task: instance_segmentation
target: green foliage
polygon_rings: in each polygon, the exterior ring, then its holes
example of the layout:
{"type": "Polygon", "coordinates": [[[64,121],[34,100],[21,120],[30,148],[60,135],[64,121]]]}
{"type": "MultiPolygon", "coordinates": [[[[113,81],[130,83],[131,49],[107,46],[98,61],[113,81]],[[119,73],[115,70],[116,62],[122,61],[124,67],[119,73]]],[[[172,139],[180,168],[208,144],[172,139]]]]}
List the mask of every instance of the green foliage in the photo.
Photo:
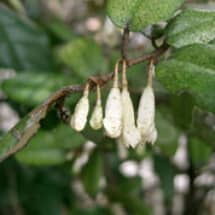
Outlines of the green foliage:
{"type": "Polygon", "coordinates": [[[197,138],[192,138],[189,143],[189,148],[191,156],[192,162],[196,167],[200,167],[208,162],[209,159],[212,154],[212,147],[206,143],[197,138]]]}
{"type": "Polygon", "coordinates": [[[174,176],[176,172],[172,165],[168,159],[159,155],[155,155],[154,158],[154,164],[155,170],[157,173],[161,181],[161,186],[164,192],[165,198],[168,202],[169,201],[172,199],[174,192],[174,186],[173,182],[174,176]]]}
{"type": "Polygon", "coordinates": [[[44,32],[34,23],[25,17],[21,17],[17,15],[13,12],[4,6],[0,4],[0,66],[6,68],[12,68],[18,70],[30,70],[34,69],[39,70],[46,70],[50,71],[53,70],[53,65],[52,56],[49,45],[48,38],[44,32]]]}
{"type": "Polygon", "coordinates": [[[61,47],[58,52],[59,60],[63,63],[70,67],[75,73],[75,74],[84,79],[86,79],[90,76],[104,73],[105,72],[107,68],[107,64],[103,56],[101,48],[92,40],[83,38],[77,38],[79,39],[75,39],[61,47]]]}
{"type": "Polygon", "coordinates": [[[173,156],[175,153],[178,146],[179,131],[170,120],[168,120],[167,116],[166,116],[160,112],[157,112],[156,115],[156,123],[158,131],[158,136],[159,136],[158,140],[156,144],[164,155],[171,156],[173,156]],[[168,131],[168,136],[166,135],[166,131],[168,131]]]}
{"type": "MultiPolygon", "coordinates": [[[[64,85],[84,84],[90,76],[104,75],[113,70],[116,60],[120,58],[121,43],[119,33],[106,22],[105,1],[74,1],[71,12],[65,5],[70,0],[60,1],[58,7],[51,11],[49,1],[18,1],[17,13],[8,7],[14,7],[11,1],[0,5],[0,71],[5,74],[4,68],[15,69],[15,75],[6,80],[0,73],[1,89],[5,97],[0,96],[8,105],[12,104],[14,110],[22,119],[12,130],[5,134],[0,130],[0,161],[10,155],[16,153],[12,158],[0,163],[0,214],[57,215],[64,214],[85,215],[107,215],[118,214],[114,209],[115,202],[121,207],[124,213],[135,215],[151,215],[157,204],[163,204],[156,201],[157,191],[163,194],[166,213],[170,213],[175,193],[174,184],[176,174],[181,174],[178,163],[173,163],[175,153],[182,141],[187,141],[188,161],[192,168],[184,168],[183,172],[194,185],[198,173],[210,170],[209,162],[214,153],[215,95],[215,24],[215,13],[182,8],[176,16],[174,12],[183,4],[184,0],[107,0],[107,11],[112,21],[121,28],[129,26],[130,30],[143,32],[147,26],[147,37],[155,39],[157,44],[164,42],[170,45],[167,59],[159,55],[159,50],[153,50],[150,40],[142,42],[140,34],[130,34],[131,39],[125,48],[129,60],[156,51],[156,74],[154,83],[156,102],[156,127],[158,131],[158,138],[154,146],[147,145],[142,151],[130,148],[124,152],[119,149],[119,141],[106,137],[104,129],[93,131],[88,124],[82,133],[77,133],[67,125],[63,125],[56,109],[56,98],[65,90],[64,85]],[[134,176],[127,177],[120,167],[132,160],[135,164],[134,176]],[[156,175],[160,182],[151,187],[147,187],[147,177],[156,175]],[[88,161],[84,160],[86,156],[87,141],[93,141],[96,145],[90,152],[88,161]],[[73,169],[78,162],[85,162],[78,176],[73,169]],[[147,158],[150,162],[148,168],[142,168],[142,162],[147,165],[147,158]],[[167,26],[159,23],[163,21],[167,21],[167,26]],[[152,163],[154,172],[149,169],[152,163]],[[105,182],[101,187],[101,178],[105,182]],[[35,108],[31,113],[25,112],[35,108]],[[201,109],[194,107],[198,105],[201,109]]],[[[148,61],[129,67],[127,73],[130,94],[136,111],[143,88],[146,86],[148,61]]],[[[183,196],[191,198],[184,206],[196,208],[196,212],[186,214],[198,214],[198,210],[203,204],[195,204],[196,194],[207,196],[202,187],[195,186],[183,196]]],[[[80,96],[76,91],[65,100],[65,105],[72,113],[75,105],[80,96]]],[[[102,89],[102,104],[104,108],[112,82],[102,89]]],[[[91,92],[89,97],[91,113],[96,99],[96,92],[91,92]]],[[[4,108],[0,118],[4,123],[4,108]]],[[[83,88],[75,86],[78,91],[83,88]]],[[[128,164],[127,171],[131,173],[128,164]]]]}
{"type": "Polygon", "coordinates": [[[114,23],[123,28],[124,27],[128,24],[132,31],[143,31],[143,29],[149,25],[157,23],[157,22],[165,20],[171,17],[175,10],[179,8],[179,6],[185,1],[183,0],[149,0],[151,1],[145,0],[109,0],[108,3],[108,13],[110,17],[113,21],[114,23]]]}
{"type": "MultiPolygon", "coordinates": [[[[56,149],[45,149],[41,147],[42,148],[38,149],[30,150],[26,149],[16,155],[17,160],[21,162],[30,165],[39,166],[46,165],[44,166],[49,166],[54,165],[61,164],[66,161],[65,160],[66,156],[64,152],[60,150],[56,149]]],[[[46,142],[43,143],[46,144],[46,142]]]]}
{"type": "Polygon", "coordinates": [[[16,155],[16,158],[21,162],[29,165],[40,166],[45,165],[45,166],[49,165],[53,165],[60,164],[66,161],[67,157],[68,150],[74,150],[78,147],[85,143],[85,140],[80,133],[75,132],[67,126],[63,125],[59,125],[59,126],[53,129],[49,130],[43,130],[39,131],[33,139],[29,143],[27,147],[16,155]]]}
{"type": "Polygon", "coordinates": [[[195,103],[193,98],[190,94],[186,93],[182,93],[182,94],[175,96],[171,97],[171,104],[173,117],[174,121],[177,126],[178,127],[184,131],[189,130],[192,124],[192,115],[195,103]],[[181,117],[182,116],[184,117],[181,117]]]}
{"type": "Polygon", "coordinates": [[[101,152],[97,150],[94,150],[85,166],[83,168],[81,174],[82,181],[85,189],[89,194],[95,197],[95,196],[99,190],[99,188],[101,177],[103,173],[103,165],[101,152]]]}
{"type": "Polygon", "coordinates": [[[212,45],[203,45],[197,44],[182,48],[176,51],[169,60],[161,62],[157,68],[157,75],[158,79],[162,82],[167,89],[174,93],[188,92],[193,95],[198,105],[206,110],[210,111],[215,112],[215,102],[214,104],[215,96],[214,92],[215,90],[215,68],[214,64],[215,52],[215,47],[212,45]]]}
{"type": "Polygon", "coordinates": [[[72,78],[69,74],[68,77],[62,74],[57,73],[59,74],[40,72],[27,72],[27,71],[19,74],[12,78],[5,81],[4,82],[2,86],[3,89],[8,98],[20,104],[26,105],[29,106],[33,106],[41,104],[44,100],[48,98],[51,94],[59,89],[63,86],[78,82],[78,77],[77,79],[73,76],[72,78]],[[16,92],[19,91],[19,93],[13,93],[16,92]]]}
{"type": "Polygon", "coordinates": [[[184,46],[197,43],[207,43],[215,39],[215,12],[203,11],[197,10],[193,10],[189,9],[184,11],[174,18],[174,19],[169,25],[167,31],[167,42],[171,45],[178,48],[184,46]]]}

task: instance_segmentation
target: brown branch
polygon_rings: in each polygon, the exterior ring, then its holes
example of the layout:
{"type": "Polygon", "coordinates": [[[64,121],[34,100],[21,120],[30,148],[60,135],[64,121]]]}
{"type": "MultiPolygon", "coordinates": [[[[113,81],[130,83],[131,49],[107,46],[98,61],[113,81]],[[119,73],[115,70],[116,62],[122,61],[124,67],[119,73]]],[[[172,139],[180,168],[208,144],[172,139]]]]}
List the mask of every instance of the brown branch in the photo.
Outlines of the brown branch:
{"type": "Polygon", "coordinates": [[[128,60],[128,65],[129,67],[134,65],[137,64],[153,59],[155,63],[156,63],[158,59],[162,54],[166,52],[169,47],[168,44],[164,43],[164,44],[152,53],[150,54],[141,56],[137,58],[128,60]]]}
{"type": "Polygon", "coordinates": [[[130,30],[129,31],[129,26],[128,23],[124,29],[122,37],[121,52],[121,59],[123,60],[127,60],[127,48],[129,40],[129,36],[130,30]]]}

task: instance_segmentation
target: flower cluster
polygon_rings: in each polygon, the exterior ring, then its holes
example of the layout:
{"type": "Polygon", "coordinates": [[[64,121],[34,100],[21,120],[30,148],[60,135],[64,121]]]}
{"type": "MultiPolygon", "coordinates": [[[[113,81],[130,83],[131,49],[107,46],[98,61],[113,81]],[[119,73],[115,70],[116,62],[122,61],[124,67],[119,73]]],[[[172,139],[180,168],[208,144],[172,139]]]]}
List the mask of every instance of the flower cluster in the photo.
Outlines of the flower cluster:
{"type": "MultiPolygon", "coordinates": [[[[117,138],[124,144],[129,147],[135,148],[139,144],[144,144],[148,142],[153,144],[157,138],[157,131],[155,125],[155,100],[153,88],[152,83],[152,78],[154,71],[154,66],[152,60],[149,67],[148,76],[148,80],[147,85],[143,91],[140,101],[137,113],[137,118],[135,121],[135,113],[133,105],[128,88],[128,85],[126,73],[126,62],[124,61],[122,65],[122,90],[120,90],[119,85],[119,80],[118,76],[119,70],[119,66],[117,62],[114,73],[113,86],[110,90],[106,103],[104,113],[104,119],[103,116],[103,111],[101,97],[101,90],[99,85],[97,85],[97,98],[96,103],[89,122],[91,127],[96,130],[104,127],[105,132],[108,137],[113,138],[117,138]]],[[[76,105],[74,112],[71,118],[71,127],[77,131],[82,131],[86,125],[89,112],[89,84],[87,84],[82,97],[76,105]]]]}

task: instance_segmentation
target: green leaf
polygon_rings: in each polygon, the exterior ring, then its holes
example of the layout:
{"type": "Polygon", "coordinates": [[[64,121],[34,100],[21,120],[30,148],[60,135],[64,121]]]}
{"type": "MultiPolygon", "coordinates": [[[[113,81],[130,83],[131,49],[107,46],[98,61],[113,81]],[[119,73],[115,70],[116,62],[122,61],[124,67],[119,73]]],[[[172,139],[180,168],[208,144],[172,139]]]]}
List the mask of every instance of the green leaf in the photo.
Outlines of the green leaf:
{"type": "Polygon", "coordinates": [[[189,129],[190,129],[192,122],[192,116],[194,105],[193,97],[189,94],[185,93],[180,94],[182,95],[175,96],[171,96],[171,109],[174,119],[176,126],[186,131],[189,129]],[[186,105],[183,104],[187,103],[186,104],[186,105]]]}
{"type": "Polygon", "coordinates": [[[76,209],[72,208],[72,210],[71,214],[74,215],[99,215],[103,214],[101,215],[113,215],[113,213],[111,209],[109,208],[103,208],[96,206],[98,207],[94,207],[90,208],[92,207],[85,209],[79,209],[81,208],[76,209]]]}
{"type": "Polygon", "coordinates": [[[44,106],[41,106],[39,111],[35,110],[34,114],[33,112],[28,115],[18,122],[9,132],[2,136],[0,140],[0,161],[4,160],[11,155],[23,148],[28,142],[37,132],[40,127],[40,121],[45,117],[47,113],[48,107],[44,106]]]}
{"type": "Polygon", "coordinates": [[[29,150],[24,150],[16,155],[17,160],[23,163],[30,165],[39,166],[46,165],[50,166],[51,165],[55,165],[63,163],[66,159],[66,156],[64,152],[58,149],[45,149],[41,148],[33,151],[29,150]]]}
{"type": "Polygon", "coordinates": [[[23,72],[10,79],[4,81],[2,87],[4,92],[8,97],[10,99],[24,105],[31,106],[37,105],[39,104],[49,97],[52,93],[66,85],[69,85],[75,82],[77,82],[75,78],[76,77],[67,77],[63,74],[44,73],[40,72],[23,72]]]}
{"type": "Polygon", "coordinates": [[[192,131],[191,129],[192,135],[197,137],[206,143],[211,145],[214,149],[215,145],[214,141],[215,137],[214,127],[215,121],[215,115],[211,113],[205,112],[197,108],[195,108],[192,115],[193,120],[192,121],[192,131]]]}
{"type": "Polygon", "coordinates": [[[18,70],[29,70],[34,69],[43,70],[47,70],[49,71],[53,69],[52,58],[49,45],[47,36],[42,30],[29,20],[25,17],[19,16],[2,5],[0,3],[0,67],[8,68],[12,68],[18,70]]]}
{"type": "Polygon", "coordinates": [[[213,152],[213,151],[212,147],[211,147],[204,142],[197,138],[192,138],[189,142],[189,152],[191,156],[192,163],[197,167],[200,167],[202,165],[206,164],[206,163],[209,159],[213,152]]]}
{"type": "MultiPolygon", "coordinates": [[[[36,134],[41,126],[41,120],[45,118],[50,109],[55,102],[57,97],[59,96],[59,91],[56,92],[56,93],[51,96],[48,100],[41,105],[36,108],[17,123],[9,132],[2,136],[0,140],[0,162],[4,160],[10,156],[14,154],[23,148],[28,144],[30,139],[36,134]]],[[[64,134],[60,136],[60,138],[59,142],[62,142],[62,138],[63,140],[65,134],[64,134]]],[[[62,89],[60,92],[63,93],[62,89]]],[[[72,133],[72,128],[71,130],[71,135],[72,133]]],[[[47,139],[50,139],[50,135],[49,138],[47,139]]]]}
{"type": "Polygon", "coordinates": [[[85,140],[81,134],[73,131],[69,126],[61,125],[51,130],[42,130],[38,132],[35,136],[29,143],[26,148],[24,148],[21,152],[17,153],[16,158],[21,162],[30,165],[38,166],[45,165],[53,165],[60,164],[66,161],[66,151],[73,149],[80,146],[85,143],[85,140]]]}
{"type": "Polygon", "coordinates": [[[73,200],[73,196],[68,187],[71,180],[68,173],[67,175],[64,170],[56,167],[48,168],[28,168],[21,166],[16,165],[11,171],[16,172],[16,177],[12,179],[16,181],[17,191],[17,196],[23,209],[24,209],[26,214],[31,215],[35,214],[40,215],[48,215],[50,214],[55,215],[59,215],[62,211],[62,207],[65,203],[65,199],[72,198],[73,200]]]}
{"type": "Polygon", "coordinates": [[[67,125],[60,124],[54,128],[49,130],[41,129],[29,143],[28,146],[19,153],[24,153],[28,151],[34,151],[42,149],[46,150],[49,149],[56,149],[69,150],[74,149],[80,146],[86,142],[85,138],[79,133],[75,131],[67,125]]]}
{"type": "Polygon", "coordinates": [[[101,49],[98,44],[94,41],[89,39],[81,38],[77,38],[79,39],[75,39],[64,45],[58,50],[58,56],[60,61],[68,66],[73,70],[75,74],[82,78],[86,79],[90,76],[97,74],[96,75],[104,73],[107,69],[107,62],[106,62],[101,49]]]}
{"type": "Polygon", "coordinates": [[[87,192],[94,197],[96,197],[95,196],[99,190],[99,183],[102,175],[103,169],[102,159],[101,152],[97,150],[95,150],[90,156],[89,160],[83,168],[81,173],[81,177],[84,187],[86,191],[87,192]]]}
{"type": "Polygon", "coordinates": [[[156,112],[156,124],[158,132],[158,139],[156,145],[157,146],[158,146],[161,151],[161,152],[167,156],[173,156],[175,153],[177,149],[178,145],[178,139],[180,134],[179,132],[171,122],[167,118],[167,116],[160,112],[156,112]]]}
{"type": "Polygon", "coordinates": [[[201,107],[208,111],[215,112],[215,66],[214,62],[215,56],[215,45],[207,45],[195,44],[197,45],[188,46],[180,49],[174,53],[172,57],[168,60],[161,62],[156,69],[157,73],[157,77],[167,89],[174,93],[188,92],[188,93],[192,94],[195,99],[195,102],[201,107]]]}
{"type": "Polygon", "coordinates": [[[122,204],[125,209],[130,213],[127,214],[138,215],[148,215],[152,214],[152,209],[148,207],[148,206],[144,201],[144,199],[141,199],[139,196],[125,193],[126,192],[122,191],[117,187],[113,187],[109,186],[106,191],[109,200],[110,198],[111,202],[114,202],[122,204]]]}
{"type": "Polygon", "coordinates": [[[52,32],[53,36],[60,40],[64,41],[68,41],[74,38],[75,37],[74,32],[72,32],[70,27],[66,25],[63,21],[59,20],[55,20],[51,21],[51,22],[47,24],[47,28],[50,32],[51,34],[52,32]]]}
{"type": "Polygon", "coordinates": [[[159,177],[161,181],[161,186],[164,192],[166,200],[169,201],[172,199],[174,192],[174,187],[173,180],[176,172],[175,171],[175,170],[171,164],[169,160],[159,155],[155,155],[154,158],[154,164],[155,170],[159,177]]]}
{"type": "Polygon", "coordinates": [[[191,44],[198,43],[207,43],[215,39],[215,12],[192,10],[190,9],[183,12],[176,17],[175,18],[170,24],[167,31],[167,37],[168,37],[167,41],[169,44],[178,48],[184,46],[191,44]]]}
{"type": "Polygon", "coordinates": [[[165,20],[171,17],[175,10],[180,7],[180,5],[185,1],[183,0],[129,0],[109,0],[108,3],[108,13],[113,22],[117,25],[123,28],[128,24],[131,30],[136,31],[142,31],[146,26],[157,23],[157,22],[165,20]]]}
{"type": "Polygon", "coordinates": [[[121,177],[119,181],[120,181],[120,183],[118,187],[121,192],[124,192],[128,194],[134,193],[138,193],[141,188],[142,184],[142,181],[140,177],[135,177],[129,178],[122,176],[124,177],[121,177]]]}

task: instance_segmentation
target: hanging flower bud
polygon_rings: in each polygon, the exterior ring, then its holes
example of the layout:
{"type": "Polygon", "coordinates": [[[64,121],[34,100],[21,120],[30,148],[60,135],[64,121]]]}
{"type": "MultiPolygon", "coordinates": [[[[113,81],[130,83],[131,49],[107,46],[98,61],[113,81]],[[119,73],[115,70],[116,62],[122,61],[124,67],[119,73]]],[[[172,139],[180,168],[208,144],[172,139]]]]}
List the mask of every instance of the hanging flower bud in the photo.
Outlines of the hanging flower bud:
{"type": "Polygon", "coordinates": [[[96,106],[94,108],[90,121],[90,125],[93,129],[97,130],[101,128],[103,124],[103,112],[101,98],[101,94],[100,87],[101,86],[97,85],[97,97],[96,106]]]}
{"type": "Polygon", "coordinates": [[[105,110],[105,117],[103,121],[104,126],[107,136],[111,137],[112,138],[116,138],[120,136],[122,127],[122,112],[121,99],[121,95],[120,90],[118,86],[118,62],[115,67],[114,77],[114,81],[113,86],[109,93],[106,103],[105,110]]]}
{"type": "Polygon", "coordinates": [[[146,88],[145,88],[141,97],[138,109],[137,124],[139,131],[140,129],[142,139],[142,143],[149,142],[153,144],[156,141],[157,137],[157,131],[155,127],[155,121],[154,123],[155,117],[155,99],[153,90],[152,85],[152,77],[154,70],[154,66],[152,61],[151,61],[149,69],[148,78],[148,82],[146,88]]]}
{"type": "Polygon", "coordinates": [[[88,98],[89,92],[89,84],[87,84],[84,91],[82,98],[80,99],[76,105],[75,109],[70,121],[71,127],[77,131],[82,131],[85,127],[87,122],[87,118],[89,110],[89,102],[88,98]]]}
{"type": "Polygon", "coordinates": [[[135,118],[134,109],[130,95],[128,91],[127,85],[126,70],[126,62],[123,62],[123,66],[122,83],[123,86],[121,98],[122,104],[123,113],[122,120],[122,131],[121,140],[127,147],[131,146],[133,148],[137,146],[140,143],[141,139],[141,135],[139,129],[138,130],[135,124],[135,118]]]}

